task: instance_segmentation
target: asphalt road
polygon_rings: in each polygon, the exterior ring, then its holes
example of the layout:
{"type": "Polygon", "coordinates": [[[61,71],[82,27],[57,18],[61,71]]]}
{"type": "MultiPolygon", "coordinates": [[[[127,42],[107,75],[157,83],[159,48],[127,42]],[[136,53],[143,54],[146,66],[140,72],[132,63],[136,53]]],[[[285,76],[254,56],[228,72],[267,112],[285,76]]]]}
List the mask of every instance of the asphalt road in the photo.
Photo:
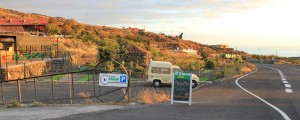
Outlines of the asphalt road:
{"type": "Polygon", "coordinates": [[[170,103],[149,105],[139,105],[135,107],[129,107],[125,109],[117,109],[103,112],[103,111],[78,114],[60,118],[56,118],[56,120],[93,120],[97,119],[112,120],[130,120],[134,119],[147,120],[158,120],[162,119],[169,120],[241,120],[282,120],[286,119],[299,120],[300,118],[299,114],[300,110],[300,73],[300,66],[278,65],[258,65],[258,71],[240,78],[234,78],[226,80],[223,82],[203,87],[193,91],[192,101],[192,106],[188,106],[187,104],[177,104],[171,105],[170,103]]]}

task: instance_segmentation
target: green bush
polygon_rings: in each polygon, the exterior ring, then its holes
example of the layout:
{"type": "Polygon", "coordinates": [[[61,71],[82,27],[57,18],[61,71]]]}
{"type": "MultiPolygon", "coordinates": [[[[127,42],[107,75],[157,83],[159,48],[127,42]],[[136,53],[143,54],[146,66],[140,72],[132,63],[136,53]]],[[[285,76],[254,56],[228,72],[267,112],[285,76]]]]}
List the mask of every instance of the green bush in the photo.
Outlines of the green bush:
{"type": "Polygon", "coordinates": [[[210,69],[214,69],[216,66],[216,62],[214,61],[209,60],[205,62],[205,68],[210,69]]]}

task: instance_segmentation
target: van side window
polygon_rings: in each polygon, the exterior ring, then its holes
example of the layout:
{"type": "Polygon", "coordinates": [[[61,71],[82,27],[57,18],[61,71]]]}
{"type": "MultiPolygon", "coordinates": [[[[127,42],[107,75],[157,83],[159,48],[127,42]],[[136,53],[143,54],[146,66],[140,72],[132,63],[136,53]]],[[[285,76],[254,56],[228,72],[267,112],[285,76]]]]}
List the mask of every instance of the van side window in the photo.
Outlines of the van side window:
{"type": "Polygon", "coordinates": [[[156,67],[152,67],[151,71],[152,73],[165,74],[170,74],[171,73],[171,69],[169,68],[164,68],[156,67]]]}

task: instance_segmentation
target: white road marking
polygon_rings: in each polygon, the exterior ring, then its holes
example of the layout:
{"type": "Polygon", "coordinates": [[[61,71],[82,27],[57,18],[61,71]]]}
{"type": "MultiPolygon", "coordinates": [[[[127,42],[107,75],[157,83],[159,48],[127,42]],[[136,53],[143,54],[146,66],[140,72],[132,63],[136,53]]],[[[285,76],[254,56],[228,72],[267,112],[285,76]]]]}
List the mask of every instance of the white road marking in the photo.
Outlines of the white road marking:
{"type": "Polygon", "coordinates": [[[296,71],[300,71],[300,69],[293,68],[289,67],[283,67],[286,68],[291,69],[296,71]]]}
{"type": "Polygon", "coordinates": [[[283,84],[287,84],[289,82],[285,80],[281,82],[285,83],[283,84]]]}
{"type": "MultiPolygon", "coordinates": [[[[285,89],[288,89],[286,88],[291,89],[292,92],[292,90],[291,85],[289,84],[286,85],[286,83],[284,83],[285,80],[287,83],[288,83],[286,80],[286,79],[282,72],[278,69],[272,67],[261,65],[262,66],[270,68],[278,71],[280,75],[283,82],[285,86],[285,89]]],[[[288,90],[285,90],[287,93],[293,93],[291,92],[290,91],[289,89],[288,92],[286,91],[288,90]]]]}
{"type": "Polygon", "coordinates": [[[246,89],[239,84],[238,81],[242,78],[247,76],[253,73],[257,72],[257,69],[256,71],[249,73],[236,79],[235,84],[236,82],[236,85],[246,92],[260,100],[274,109],[281,114],[284,119],[287,120],[291,120],[287,114],[280,109],[270,103],[256,95],[246,89]]]}
{"type": "Polygon", "coordinates": [[[284,84],[285,86],[285,88],[291,88],[291,85],[289,84],[284,84]]]}
{"type": "Polygon", "coordinates": [[[289,93],[293,93],[293,90],[289,88],[287,88],[286,87],[285,92],[289,93]]]}

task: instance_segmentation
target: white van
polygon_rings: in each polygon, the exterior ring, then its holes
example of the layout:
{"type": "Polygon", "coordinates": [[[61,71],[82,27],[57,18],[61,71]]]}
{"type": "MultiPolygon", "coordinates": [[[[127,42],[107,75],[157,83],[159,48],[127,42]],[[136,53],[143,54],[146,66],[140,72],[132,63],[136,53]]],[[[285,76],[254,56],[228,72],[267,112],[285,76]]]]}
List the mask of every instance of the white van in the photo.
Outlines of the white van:
{"type": "MultiPolygon", "coordinates": [[[[148,69],[147,81],[153,83],[151,84],[155,87],[158,87],[162,85],[163,84],[171,84],[172,80],[172,74],[175,71],[183,72],[182,71],[178,66],[173,66],[172,63],[163,61],[150,61],[150,63],[148,69]]],[[[194,74],[192,74],[192,86],[193,88],[197,86],[199,82],[199,77],[194,74]]]]}

